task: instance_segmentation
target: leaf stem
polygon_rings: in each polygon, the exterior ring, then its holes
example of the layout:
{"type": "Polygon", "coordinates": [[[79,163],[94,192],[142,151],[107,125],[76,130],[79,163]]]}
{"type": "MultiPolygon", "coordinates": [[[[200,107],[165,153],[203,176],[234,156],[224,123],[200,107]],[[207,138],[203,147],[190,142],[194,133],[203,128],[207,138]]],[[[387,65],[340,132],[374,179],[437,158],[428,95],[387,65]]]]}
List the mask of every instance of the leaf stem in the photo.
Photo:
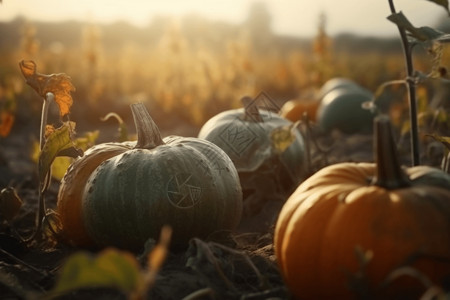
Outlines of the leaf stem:
{"type": "MultiPolygon", "coordinates": [[[[416,166],[420,164],[420,154],[418,132],[417,112],[416,97],[416,92],[415,83],[412,79],[414,75],[414,70],[412,58],[412,47],[410,47],[407,37],[406,31],[399,26],[397,26],[398,28],[402,43],[406,66],[407,76],[407,84],[409,103],[410,122],[411,134],[412,161],[412,165],[416,166]]],[[[393,0],[388,0],[390,8],[392,14],[395,14],[396,12],[393,0]]]]}

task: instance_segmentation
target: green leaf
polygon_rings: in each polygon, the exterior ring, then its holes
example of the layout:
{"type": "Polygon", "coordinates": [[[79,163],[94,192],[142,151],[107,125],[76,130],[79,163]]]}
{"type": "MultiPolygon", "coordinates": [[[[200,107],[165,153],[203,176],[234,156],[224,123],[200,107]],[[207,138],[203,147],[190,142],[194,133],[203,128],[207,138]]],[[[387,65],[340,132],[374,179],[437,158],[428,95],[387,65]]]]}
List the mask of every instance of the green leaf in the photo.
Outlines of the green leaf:
{"type": "Polygon", "coordinates": [[[448,0],[427,0],[433,2],[438,5],[442,6],[447,12],[448,13],[450,14],[449,8],[449,4],[448,0]]]}
{"type": "Polygon", "coordinates": [[[421,42],[430,41],[437,41],[443,43],[450,41],[450,35],[446,33],[440,31],[427,26],[419,27],[420,28],[414,27],[411,23],[402,12],[398,12],[387,17],[387,19],[394,23],[399,27],[403,29],[409,33],[412,37],[421,42]]]}
{"type": "Polygon", "coordinates": [[[423,26],[423,27],[416,28],[417,32],[420,32],[420,36],[425,37],[425,41],[436,41],[441,43],[445,43],[450,42],[450,34],[445,33],[443,32],[427,26],[423,26]]]}
{"type": "Polygon", "coordinates": [[[417,28],[412,25],[412,24],[401,11],[397,13],[391,14],[391,15],[387,17],[387,19],[394,23],[399,27],[405,30],[420,40],[424,38],[419,34],[421,33],[417,31],[417,28]]]}
{"type": "Polygon", "coordinates": [[[55,130],[50,134],[46,140],[43,148],[39,155],[38,165],[39,175],[39,179],[41,183],[45,182],[45,179],[50,170],[52,164],[55,158],[60,155],[75,157],[82,155],[82,152],[75,148],[72,139],[71,134],[75,124],[74,122],[66,122],[60,127],[55,130]]]}
{"type": "Polygon", "coordinates": [[[72,290],[84,288],[105,287],[116,288],[127,294],[129,294],[141,288],[142,283],[142,279],[138,263],[134,256],[129,253],[111,248],[107,248],[101,252],[95,257],[85,252],[79,252],[72,255],[63,266],[60,274],[55,286],[51,292],[57,294],[62,294],[72,290]]]}

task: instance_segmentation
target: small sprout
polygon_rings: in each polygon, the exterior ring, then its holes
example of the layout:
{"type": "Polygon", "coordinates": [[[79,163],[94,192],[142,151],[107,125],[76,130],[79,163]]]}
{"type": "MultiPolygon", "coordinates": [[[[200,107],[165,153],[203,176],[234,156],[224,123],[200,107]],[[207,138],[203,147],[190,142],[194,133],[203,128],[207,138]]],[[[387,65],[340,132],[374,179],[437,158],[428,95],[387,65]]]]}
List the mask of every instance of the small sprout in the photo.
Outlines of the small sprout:
{"type": "Polygon", "coordinates": [[[124,142],[129,140],[127,127],[125,123],[121,117],[116,113],[112,112],[111,112],[102,118],[101,117],[101,121],[106,121],[111,118],[115,118],[118,121],[119,125],[118,131],[119,135],[119,142],[124,142]]]}

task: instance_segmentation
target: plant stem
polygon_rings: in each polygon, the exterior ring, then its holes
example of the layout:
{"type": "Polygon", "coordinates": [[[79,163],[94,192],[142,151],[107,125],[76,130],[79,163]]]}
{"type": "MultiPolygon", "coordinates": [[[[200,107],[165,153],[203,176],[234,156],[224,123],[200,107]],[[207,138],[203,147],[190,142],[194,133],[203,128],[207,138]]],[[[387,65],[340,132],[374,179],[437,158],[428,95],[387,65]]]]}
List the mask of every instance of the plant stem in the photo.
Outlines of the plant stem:
{"type": "MultiPolygon", "coordinates": [[[[41,232],[43,220],[45,216],[45,193],[50,183],[51,179],[51,168],[43,181],[39,183],[39,192],[38,207],[38,211],[36,215],[36,229],[33,235],[25,240],[26,242],[33,241],[39,234],[41,232]]],[[[48,112],[52,101],[54,101],[54,94],[49,92],[43,100],[44,100],[42,108],[41,117],[40,132],[39,141],[40,147],[41,152],[45,143],[45,134],[48,116],[48,112]]]]}
{"type": "Polygon", "coordinates": [[[42,100],[44,100],[42,108],[41,116],[40,133],[40,149],[42,150],[45,143],[45,131],[47,123],[48,115],[48,111],[51,103],[54,99],[54,95],[51,93],[47,93],[46,97],[42,100]]]}
{"type": "MultiPolygon", "coordinates": [[[[416,166],[420,164],[420,154],[418,132],[417,114],[416,95],[415,83],[412,79],[414,75],[414,70],[412,58],[412,49],[409,44],[407,37],[406,31],[399,26],[397,26],[400,34],[403,48],[406,66],[407,76],[407,84],[409,103],[410,122],[411,138],[412,160],[412,165],[416,166]]],[[[396,12],[393,0],[388,0],[390,8],[392,14],[395,14],[396,12]]]]}

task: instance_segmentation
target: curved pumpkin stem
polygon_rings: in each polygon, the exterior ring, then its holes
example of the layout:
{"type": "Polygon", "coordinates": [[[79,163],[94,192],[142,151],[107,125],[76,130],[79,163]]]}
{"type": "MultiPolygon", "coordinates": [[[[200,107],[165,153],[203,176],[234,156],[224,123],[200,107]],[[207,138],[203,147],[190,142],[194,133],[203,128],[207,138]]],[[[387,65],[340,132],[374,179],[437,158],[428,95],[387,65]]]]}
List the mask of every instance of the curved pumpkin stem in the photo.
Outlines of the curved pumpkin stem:
{"type": "Polygon", "coordinates": [[[137,133],[137,143],[134,148],[148,149],[152,149],[160,145],[165,144],[162,139],[159,129],[151,117],[143,103],[135,103],[130,105],[137,133]]]}
{"type": "Polygon", "coordinates": [[[241,100],[245,110],[245,113],[243,117],[243,120],[251,122],[263,122],[263,120],[260,114],[255,102],[252,98],[248,96],[244,96],[241,100]]]}
{"type": "Polygon", "coordinates": [[[372,184],[388,189],[395,189],[409,186],[410,183],[399,162],[397,150],[394,141],[391,124],[388,116],[384,115],[380,115],[375,118],[375,148],[376,174],[372,184]]]}

